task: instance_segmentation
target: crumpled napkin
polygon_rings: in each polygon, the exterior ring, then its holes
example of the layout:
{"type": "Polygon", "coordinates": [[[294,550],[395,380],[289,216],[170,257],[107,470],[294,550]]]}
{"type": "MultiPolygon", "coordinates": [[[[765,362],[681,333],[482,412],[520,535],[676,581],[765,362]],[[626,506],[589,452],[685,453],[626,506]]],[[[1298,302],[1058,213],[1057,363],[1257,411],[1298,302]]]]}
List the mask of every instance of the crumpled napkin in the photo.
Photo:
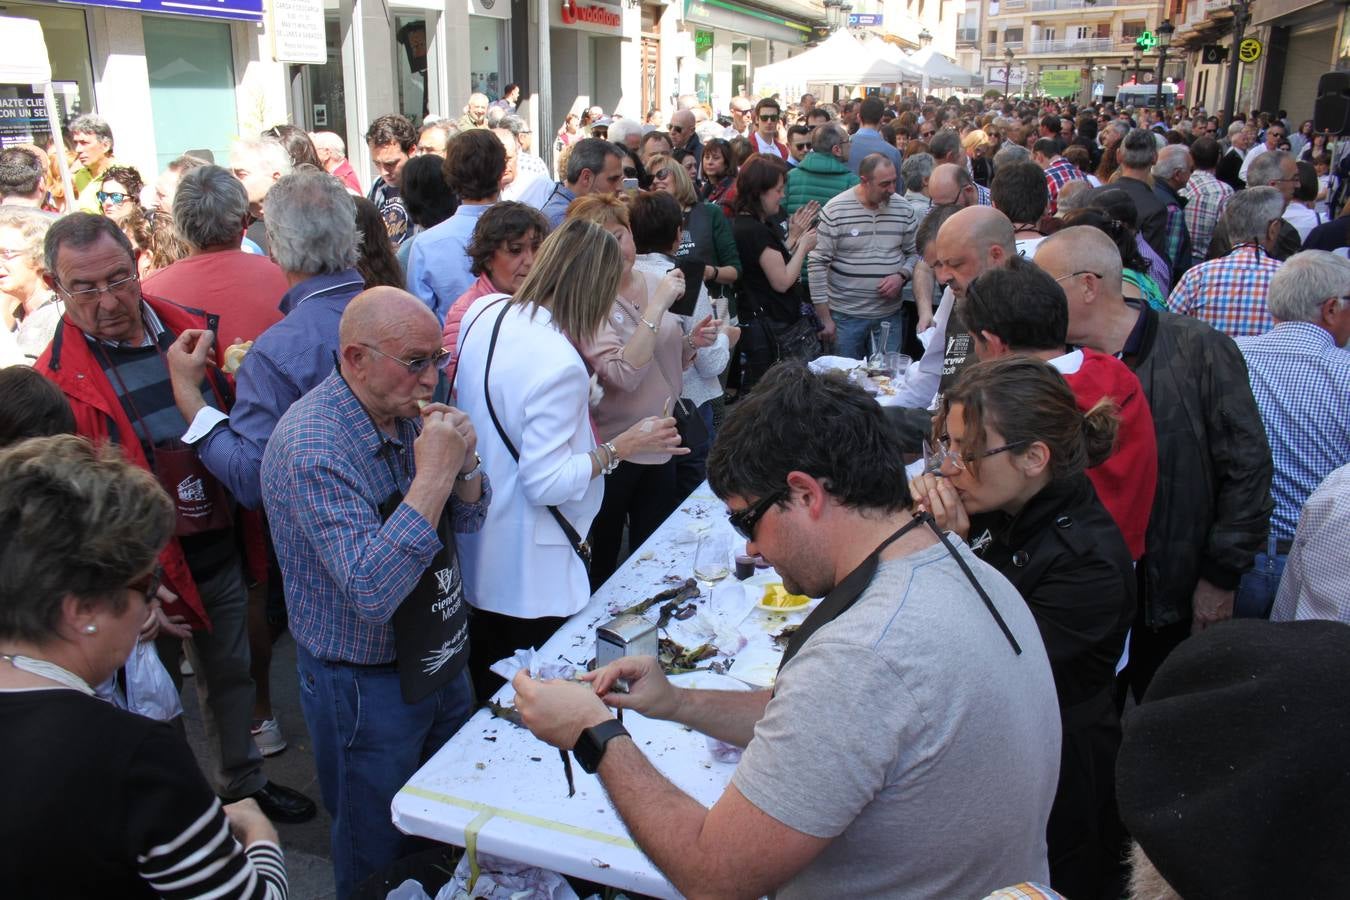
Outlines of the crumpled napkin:
{"type": "Polygon", "coordinates": [[[508,683],[512,681],[517,673],[523,669],[529,672],[531,678],[547,680],[559,679],[564,680],[574,680],[577,674],[576,665],[564,662],[542,662],[534,648],[517,649],[512,656],[498,661],[489,667],[490,671],[505,679],[508,683]]]}

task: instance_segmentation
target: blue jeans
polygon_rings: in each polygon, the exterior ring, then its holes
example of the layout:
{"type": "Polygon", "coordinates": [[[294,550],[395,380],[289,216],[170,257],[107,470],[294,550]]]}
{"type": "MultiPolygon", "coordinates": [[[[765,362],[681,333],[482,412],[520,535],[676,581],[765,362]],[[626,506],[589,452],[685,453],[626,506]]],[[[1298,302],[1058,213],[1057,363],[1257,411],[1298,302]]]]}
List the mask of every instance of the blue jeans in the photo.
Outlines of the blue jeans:
{"type": "Polygon", "coordinates": [[[1287,559],[1287,554],[1278,554],[1273,535],[1268,542],[1267,552],[1256,554],[1252,570],[1243,575],[1235,595],[1234,618],[1269,618],[1287,559]]]}
{"type": "Polygon", "coordinates": [[[832,318],[836,327],[834,354],[854,359],[866,359],[870,352],[870,333],[874,330],[878,330],[882,322],[890,322],[891,326],[887,341],[886,351],[899,351],[904,338],[904,326],[905,308],[903,305],[891,315],[877,318],[867,318],[832,312],[832,318]]]}
{"type": "Polygon", "coordinates": [[[311,737],[324,806],[332,817],[331,844],[338,900],[347,900],[362,881],[418,847],[392,825],[390,808],[393,797],[419,767],[459,729],[474,711],[474,697],[467,669],[442,689],[416,704],[404,703],[395,667],[366,667],[323,661],[297,645],[301,705],[311,737]]]}

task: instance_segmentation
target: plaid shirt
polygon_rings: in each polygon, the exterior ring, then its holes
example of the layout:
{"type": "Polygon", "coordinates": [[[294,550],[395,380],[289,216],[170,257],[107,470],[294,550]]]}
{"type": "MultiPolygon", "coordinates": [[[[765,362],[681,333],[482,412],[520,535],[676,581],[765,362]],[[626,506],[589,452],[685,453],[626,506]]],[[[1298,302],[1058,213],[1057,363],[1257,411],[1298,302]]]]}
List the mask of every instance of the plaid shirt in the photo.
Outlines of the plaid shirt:
{"type": "Polygon", "coordinates": [[[1057,198],[1060,191],[1065,185],[1073,181],[1086,181],[1086,177],[1079,171],[1077,167],[1062,156],[1056,156],[1045,170],[1046,181],[1049,194],[1049,202],[1047,208],[1047,215],[1054,215],[1057,210],[1057,198]]]}
{"type": "Polygon", "coordinates": [[[1267,334],[1237,339],[1236,343],[1246,359],[1250,384],[1264,423],[1274,463],[1272,494],[1275,504],[1270,526],[1277,539],[1292,539],[1302,509],[1312,491],[1335,469],[1350,462],[1350,353],[1336,346],[1330,333],[1311,322],[1291,321],[1278,324],[1267,334]]]}
{"type": "Polygon", "coordinates": [[[1274,322],[1267,308],[1267,299],[1270,280],[1281,264],[1252,243],[1238,246],[1226,256],[1202,263],[1188,270],[1177,283],[1167,300],[1171,312],[1196,318],[1233,337],[1261,334],[1273,328],[1274,322]]]}
{"type": "Polygon", "coordinates": [[[1350,465],[1343,465],[1329,475],[1311,495],[1304,507],[1292,548],[1288,556],[1270,617],[1271,621],[1293,621],[1309,619],[1326,619],[1350,624],[1350,593],[1345,590],[1345,559],[1344,536],[1350,532],[1350,465]]]}
{"type": "MultiPolygon", "coordinates": [[[[284,414],[267,444],[262,467],[263,496],[286,592],[290,629],[296,641],[320,659],[365,665],[390,663],[396,659],[392,616],[443,547],[436,528],[404,502],[383,522],[378,507],[395,492],[406,492],[414,470],[413,443],[421,428],[413,419],[397,419],[398,438],[383,436],[336,370],[284,414]]],[[[492,495],[484,474],[482,497],[476,504],[463,503],[452,493],[449,503],[452,530],[460,533],[480,530],[492,495]]]]}
{"type": "Polygon", "coordinates": [[[1235,193],[1232,186],[1218,179],[1213,171],[1196,169],[1180,193],[1187,201],[1184,211],[1185,223],[1191,237],[1194,262],[1198,264],[1206,259],[1207,251],[1215,229],[1228,199],[1235,193]]]}
{"type": "Polygon", "coordinates": [[[1166,259],[1169,264],[1172,281],[1178,280],[1193,264],[1193,250],[1184,215],[1185,200],[1168,185],[1160,183],[1155,189],[1155,193],[1166,206],[1166,217],[1164,246],[1166,259]]]}

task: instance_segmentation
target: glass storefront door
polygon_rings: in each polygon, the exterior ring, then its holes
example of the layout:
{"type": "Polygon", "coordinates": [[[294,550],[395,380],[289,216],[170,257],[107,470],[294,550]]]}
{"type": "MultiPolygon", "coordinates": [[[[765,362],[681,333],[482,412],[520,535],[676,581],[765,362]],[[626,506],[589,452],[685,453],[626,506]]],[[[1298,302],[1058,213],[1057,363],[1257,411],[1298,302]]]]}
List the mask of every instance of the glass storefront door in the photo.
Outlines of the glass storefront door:
{"type": "Polygon", "coordinates": [[[508,80],[505,49],[508,45],[506,29],[509,24],[508,20],[473,15],[469,15],[470,44],[470,87],[472,91],[485,94],[490,102],[498,100],[508,80]]]}
{"type": "Polygon", "coordinates": [[[56,7],[7,3],[0,10],[0,16],[36,20],[41,24],[52,70],[53,87],[65,124],[73,117],[82,113],[96,111],[91,60],[84,11],[77,9],[64,9],[56,7]]]}
{"type": "MultiPolygon", "coordinates": [[[[219,163],[227,160],[230,146],[238,131],[238,123],[230,28],[228,24],[213,21],[153,16],[144,16],[142,20],[158,163],[159,169],[189,149],[210,149],[219,163]]],[[[145,173],[149,182],[155,173],[145,173]]]]}

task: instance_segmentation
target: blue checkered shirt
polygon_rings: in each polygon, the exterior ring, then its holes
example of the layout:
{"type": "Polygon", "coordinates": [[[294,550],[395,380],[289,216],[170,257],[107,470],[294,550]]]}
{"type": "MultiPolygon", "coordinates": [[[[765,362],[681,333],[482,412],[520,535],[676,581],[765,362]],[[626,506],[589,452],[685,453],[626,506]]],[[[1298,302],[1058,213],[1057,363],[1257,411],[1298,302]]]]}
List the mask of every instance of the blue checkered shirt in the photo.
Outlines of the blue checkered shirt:
{"type": "Polygon", "coordinates": [[[1278,324],[1267,334],[1235,340],[1247,362],[1249,379],[1267,433],[1274,464],[1272,491],[1275,504],[1271,525],[1276,539],[1292,539],[1303,507],[1309,495],[1335,469],[1350,462],[1350,352],[1337,347],[1328,331],[1310,322],[1291,321],[1278,324]]]}
{"type": "Polygon", "coordinates": [[[1281,263],[1253,244],[1242,244],[1226,256],[1202,263],[1186,271],[1167,298],[1169,311],[1202,320],[1231,337],[1263,334],[1273,327],[1274,321],[1266,307],[1270,281],[1281,263]]]}
{"type": "MultiPolygon", "coordinates": [[[[336,370],[284,413],[266,446],[262,468],[263,498],[285,587],[290,631],[296,641],[319,659],[368,665],[394,662],[395,648],[392,616],[443,547],[435,527],[404,502],[385,520],[381,521],[379,506],[396,491],[405,492],[414,471],[413,444],[421,424],[410,419],[397,419],[398,438],[383,436],[336,370]]],[[[475,504],[464,503],[450,495],[451,529],[464,534],[481,529],[492,494],[484,474],[483,497],[475,504]]]]}

